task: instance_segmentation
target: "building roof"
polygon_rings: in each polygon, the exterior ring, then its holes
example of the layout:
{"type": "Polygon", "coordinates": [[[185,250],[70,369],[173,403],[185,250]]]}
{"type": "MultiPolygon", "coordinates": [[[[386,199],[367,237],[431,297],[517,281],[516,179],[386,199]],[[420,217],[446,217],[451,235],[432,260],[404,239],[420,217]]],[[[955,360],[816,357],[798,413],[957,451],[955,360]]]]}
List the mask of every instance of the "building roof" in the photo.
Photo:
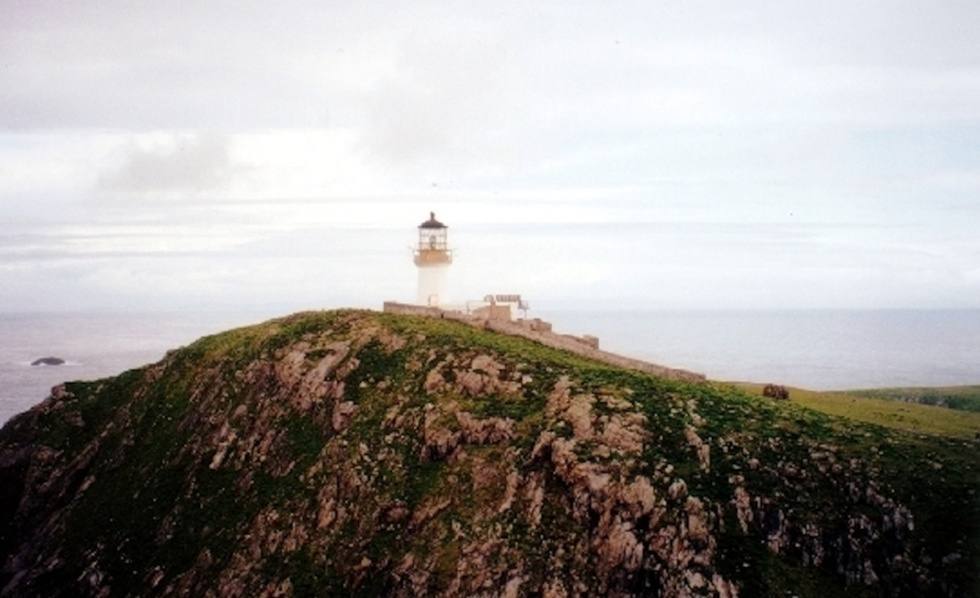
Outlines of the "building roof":
{"type": "Polygon", "coordinates": [[[430,218],[426,221],[420,224],[418,228],[427,229],[437,229],[448,228],[447,226],[439,221],[435,217],[434,212],[430,212],[430,218]]]}

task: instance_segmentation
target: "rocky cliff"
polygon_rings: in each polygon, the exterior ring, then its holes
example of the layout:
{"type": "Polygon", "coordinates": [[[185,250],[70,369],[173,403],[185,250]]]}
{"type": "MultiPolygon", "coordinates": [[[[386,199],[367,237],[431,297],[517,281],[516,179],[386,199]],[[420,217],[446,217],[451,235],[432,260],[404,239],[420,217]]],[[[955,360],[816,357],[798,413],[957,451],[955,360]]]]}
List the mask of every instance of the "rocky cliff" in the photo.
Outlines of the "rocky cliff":
{"type": "Polygon", "coordinates": [[[681,596],[976,595],[980,533],[978,443],[895,433],[747,395],[717,384],[670,380],[615,368],[530,342],[446,321],[369,312],[337,311],[302,314],[201,339],[154,364],[102,381],[64,384],[40,405],[8,422],[0,434],[0,596],[216,595],[296,596],[333,594],[563,596],[594,594],[681,596]]]}

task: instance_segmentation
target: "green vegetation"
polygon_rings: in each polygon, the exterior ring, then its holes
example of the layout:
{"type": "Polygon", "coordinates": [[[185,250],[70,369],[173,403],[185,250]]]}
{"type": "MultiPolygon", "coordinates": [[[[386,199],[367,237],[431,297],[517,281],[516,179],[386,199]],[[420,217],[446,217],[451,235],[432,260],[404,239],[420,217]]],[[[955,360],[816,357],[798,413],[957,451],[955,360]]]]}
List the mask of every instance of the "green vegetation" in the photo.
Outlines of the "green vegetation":
{"type": "MultiPolygon", "coordinates": [[[[143,593],[152,577],[160,589],[186,580],[191,594],[216,593],[214,583],[224,573],[253,591],[286,582],[297,596],[389,593],[424,570],[417,592],[437,593],[450,588],[466,558],[471,573],[523,569],[525,591],[536,591],[553,578],[581,582],[591,592],[653,592],[662,576],[678,575],[660,555],[657,568],[600,580],[599,526],[624,519],[641,542],[666,529],[676,550],[696,551],[744,595],[861,596],[920,587],[976,588],[980,550],[980,464],[975,459],[980,414],[858,395],[790,389],[789,402],[762,398],[762,385],[680,382],[612,367],[529,341],[443,320],[344,310],[304,313],[203,338],[154,365],[99,382],[68,384],[71,398],[7,425],[0,438],[0,507],[19,514],[0,523],[0,563],[23,548],[23,562],[37,563],[25,593],[58,595],[96,568],[112,594],[143,593]],[[643,478],[657,501],[657,516],[636,514],[608,488],[643,478]],[[585,433],[555,406],[556,382],[570,379],[569,397],[584,402],[585,433]],[[692,529],[689,496],[702,502],[715,553],[701,540],[672,541],[692,529]],[[880,586],[846,583],[840,570],[861,571],[868,562],[889,579],[880,586]],[[507,422],[496,440],[465,438],[463,426],[474,419],[483,424],[507,422]],[[750,493],[756,513],[750,524],[739,520],[732,503],[735,486],[750,493]],[[34,535],[54,521],[65,530],[40,542],[34,535]],[[547,456],[560,442],[573,447],[559,464],[547,456]],[[431,372],[446,382],[436,390],[427,387],[431,372]],[[779,555],[766,547],[774,538],[784,543],[779,555]],[[475,378],[494,382],[484,387],[461,384],[475,378]],[[492,357],[491,373],[472,365],[492,357]],[[51,449],[42,459],[29,456],[36,447],[51,449]],[[670,489],[682,480],[687,490],[675,497],[670,489]],[[537,520],[528,515],[538,491],[537,520]],[[708,447],[709,467],[695,445],[708,447]],[[905,512],[914,514],[914,527],[904,526],[905,512]],[[348,356],[335,360],[338,343],[348,356]]],[[[491,582],[497,588],[508,580],[501,572],[491,582]]]]}
{"type": "Polygon", "coordinates": [[[848,390],[836,394],[846,396],[899,401],[944,407],[955,410],[969,411],[980,413],[980,384],[970,386],[934,387],[906,387],[848,390]]]}
{"type": "MultiPolygon", "coordinates": [[[[878,397],[876,391],[821,392],[797,388],[789,388],[790,402],[816,411],[857,421],[914,433],[970,439],[977,438],[980,433],[980,412],[960,411],[924,404],[902,402],[878,397]]],[[[731,386],[762,397],[763,384],[735,382],[731,386]]]]}

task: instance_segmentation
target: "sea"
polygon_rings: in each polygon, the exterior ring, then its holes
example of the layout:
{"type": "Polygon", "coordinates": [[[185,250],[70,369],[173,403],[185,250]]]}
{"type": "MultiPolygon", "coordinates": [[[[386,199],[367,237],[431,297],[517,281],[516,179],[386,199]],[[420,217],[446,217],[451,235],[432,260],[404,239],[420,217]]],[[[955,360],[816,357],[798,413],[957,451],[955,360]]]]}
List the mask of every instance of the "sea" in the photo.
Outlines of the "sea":
{"type": "MultiPolygon", "coordinates": [[[[826,310],[804,311],[706,311],[688,310],[605,311],[559,310],[532,314],[552,322],[557,332],[596,335],[604,349],[666,365],[700,372],[718,380],[771,382],[820,390],[834,390],[897,386],[935,386],[980,384],[980,310],[826,310]]],[[[187,344],[204,335],[270,318],[272,313],[222,311],[137,314],[80,314],[76,313],[0,314],[0,424],[44,399],[52,387],[66,380],[94,380],[160,360],[168,350],[187,344]],[[32,366],[30,362],[49,355],[66,360],[62,366],[32,366]]]]}

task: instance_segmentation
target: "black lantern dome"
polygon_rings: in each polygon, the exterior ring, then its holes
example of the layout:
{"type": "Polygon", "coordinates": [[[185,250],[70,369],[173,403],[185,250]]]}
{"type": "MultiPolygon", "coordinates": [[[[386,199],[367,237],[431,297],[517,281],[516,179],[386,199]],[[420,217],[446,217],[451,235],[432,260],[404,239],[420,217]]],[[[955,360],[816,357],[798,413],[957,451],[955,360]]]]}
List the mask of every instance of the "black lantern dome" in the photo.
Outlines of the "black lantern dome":
{"type": "Polygon", "coordinates": [[[436,220],[434,212],[430,212],[430,218],[419,225],[419,229],[444,229],[448,227],[440,221],[436,220]]]}

